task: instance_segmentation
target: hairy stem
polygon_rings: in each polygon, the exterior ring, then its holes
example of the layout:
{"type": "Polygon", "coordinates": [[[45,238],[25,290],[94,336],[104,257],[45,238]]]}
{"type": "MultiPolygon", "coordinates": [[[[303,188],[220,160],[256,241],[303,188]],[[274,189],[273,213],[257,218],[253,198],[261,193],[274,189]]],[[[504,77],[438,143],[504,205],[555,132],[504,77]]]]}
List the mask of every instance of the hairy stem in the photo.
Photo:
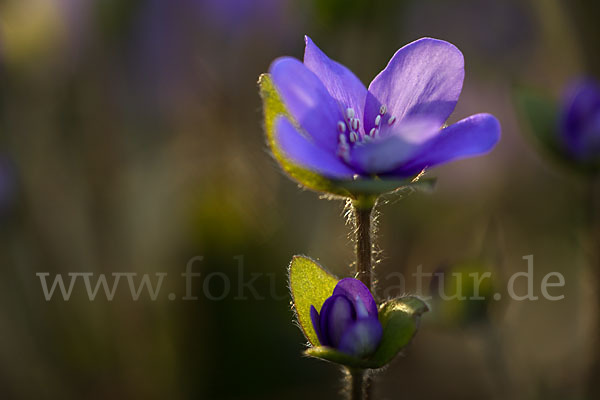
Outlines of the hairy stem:
{"type": "Polygon", "coordinates": [[[371,230],[371,216],[373,208],[362,208],[354,205],[354,214],[356,230],[356,278],[363,282],[372,292],[372,253],[371,230]]]}
{"type": "MultiPolygon", "coordinates": [[[[372,268],[372,229],[371,222],[373,207],[373,203],[366,206],[357,202],[353,204],[353,213],[356,232],[356,278],[360,280],[372,292],[372,277],[373,273],[372,268]]],[[[368,373],[363,370],[350,370],[351,380],[351,400],[369,400],[372,386],[372,381],[368,373]]]]}
{"type": "Polygon", "coordinates": [[[370,400],[371,384],[371,380],[368,373],[364,370],[360,369],[348,369],[347,373],[349,381],[349,400],[370,400]]]}

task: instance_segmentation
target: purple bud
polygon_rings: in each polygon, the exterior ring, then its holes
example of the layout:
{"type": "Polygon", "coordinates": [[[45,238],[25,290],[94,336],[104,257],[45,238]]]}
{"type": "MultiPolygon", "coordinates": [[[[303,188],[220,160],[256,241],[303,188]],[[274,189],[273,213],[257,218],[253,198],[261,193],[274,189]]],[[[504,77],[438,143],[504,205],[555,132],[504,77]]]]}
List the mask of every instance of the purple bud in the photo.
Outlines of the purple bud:
{"type": "Polygon", "coordinates": [[[338,282],[331,296],[324,303],[319,314],[315,307],[311,307],[311,319],[321,345],[335,348],[345,353],[358,357],[364,357],[370,355],[377,349],[383,333],[382,327],[378,319],[377,305],[371,293],[363,283],[353,278],[347,278],[338,282]]]}
{"type": "Polygon", "coordinates": [[[596,161],[600,161],[600,85],[594,80],[583,80],[571,86],[564,97],[562,105],[561,126],[561,136],[562,142],[572,158],[584,163],[596,161]]]}
{"type": "Polygon", "coordinates": [[[373,354],[377,348],[381,339],[383,332],[382,326],[377,318],[371,317],[357,320],[345,333],[338,347],[339,351],[359,357],[364,357],[373,354]]]}
{"type": "Polygon", "coordinates": [[[339,295],[335,295],[328,298],[323,305],[320,316],[320,329],[327,345],[337,348],[344,333],[353,323],[356,319],[356,314],[353,306],[350,300],[344,296],[339,295]]]}

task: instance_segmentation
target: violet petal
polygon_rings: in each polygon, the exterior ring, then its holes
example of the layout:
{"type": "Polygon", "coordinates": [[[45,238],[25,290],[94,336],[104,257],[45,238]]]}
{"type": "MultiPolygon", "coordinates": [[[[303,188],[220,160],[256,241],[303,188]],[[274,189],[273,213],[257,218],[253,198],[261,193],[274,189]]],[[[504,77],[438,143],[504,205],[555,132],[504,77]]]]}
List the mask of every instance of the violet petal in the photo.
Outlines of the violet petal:
{"type": "Polygon", "coordinates": [[[332,153],[329,152],[324,149],[317,146],[301,134],[291,123],[286,117],[279,116],[275,123],[275,138],[276,146],[293,162],[305,168],[333,179],[347,179],[352,177],[355,173],[352,169],[332,153]]]}
{"type": "Polygon", "coordinates": [[[453,111],[462,89],[464,74],[464,61],[462,53],[453,45],[447,42],[430,38],[422,38],[403,47],[396,52],[384,70],[374,78],[369,87],[369,91],[374,97],[368,96],[365,109],[365,121],[366,129],[370,129],[381,105],[385,105],[389,113],[400,120],[409,116],[423,116],[436,119],[441,127],[453,111]]]}
{"type": "Polygon", "coordinates": [[[364,174],[373,174],[384,173],[394,169],[409,159],[420,149],[420,145],[440,132],[440,127],[436,121],[419,118],[411,118],[408,120],[390,127],[383,127],[381,133],[381,138],[353,148],[351,152],[350,160],[354,169],[364,174]]]}
{"type": "Polygon", "coordinates": [[[355,303],[357,297],[360,298],[367,310],[370,316],[377,317],[378,314],[377,309],[377,305],[369,289],[359,280],[352,278],[345,278],[340,280],[334,289],[333,296],[340,295],[347,297],[351,301],[355,303]]]}
{"type": "Polygon", "coordinates": [[[332,60],[322,51],[315,44],[310,37],[305,36],[305,43],[304,64],[317,75],[331,96],[338,101],[343,110],[350,108],[354,108],[356,117],[362,122],[367,93],[367,89],[354,73],[340,63],[332,60]]]}
{"type": "Polygon", "coordinates": [[[341,295],[333,295],[326,300],[321,310],[320,319],[320,328],[324,341],[324,345],[337,348],[340,342],[342,336],[355,319],[355,313],[354,308],[349,299],[341,295]]]}
{"type": "Polygon", "coordinates": [[[341,111],[336,101],[329,94],[317,76],[298,60],[290,57],[282,57],[272,63],[269,70],[274,83],[287,109],[292,116],[313,139],[316,144],[334,153],[338,145],[337,122],[343,118],[341,111]]]}
{"type": "Polygon", "coordinates": [[[322,345],[324,341],[322,336],[321,333],[320,327],[319,320],[320,317],[318,312],[312,304],[310,310],[311,321],[314,329],[317,335],[317,338],[322,345]]]}
{"type": "Polygon", "coordinates": [[[399,177],[411,176],[418,173],[426,167],[432,167],[455,160],[484,154],[490,151],[499,140],[501,131],[500,125],[497,119],[489,114],[476,114],[460,121],[442,130],[441,133],[422,145],[420,149],[413,158],[390,174],[399,177]]]}
{"type": "Polygon", "coordinates": [[[353,323],[345,332],[339,344],[338,349],[343,352],[358,357],[364,357],[373,354],[377,348],[381,340],[383,333],[383,329],[379,321],[376,317],[371,317],[367,318],[361,319],[353,323]]]}

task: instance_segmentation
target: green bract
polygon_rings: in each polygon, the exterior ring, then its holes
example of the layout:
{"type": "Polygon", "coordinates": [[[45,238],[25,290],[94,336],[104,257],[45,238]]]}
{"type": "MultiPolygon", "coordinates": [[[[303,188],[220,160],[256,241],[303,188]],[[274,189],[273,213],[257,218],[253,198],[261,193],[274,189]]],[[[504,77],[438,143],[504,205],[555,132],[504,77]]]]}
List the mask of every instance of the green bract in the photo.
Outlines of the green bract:
{"type": "Polygon", "coordinates": [[[409,296],[389,300],[379,306],[379,320],[383,328],[383,336],[378,348],[374,354],[365,359],[356,358],[329,347],[320,346],[316,333],[313,328],[310,316],[310,306],[314,305],[318,312],[327,298],[331,295],[338,279],[309,258],[301,256],[295,256],[290,264],[289,271],[290,287],[292,294],[294,306],[299,324],[312,346],[304,352],[309,356],[355,368],[365,368],[376,369],[385,366],[403,349],[408,345],[417,331],[421,314],[429,310],[427,305],[421,300],[413,296],[409,296]]]}
{"type": "Polygon", "coordinates": [[[301,256],[295,256],[292,260],[289,267],[289,280],[293,303],[299,324],[303,332],[311,344],[314,346],[320,345],[315,331],[312,325],[310,314],[310,308],[312,304],[320,312],[321,307],[327,298],[331,296],[334,288],[338,281],[336,277],[326,271],[311,259],[301,256]]]}

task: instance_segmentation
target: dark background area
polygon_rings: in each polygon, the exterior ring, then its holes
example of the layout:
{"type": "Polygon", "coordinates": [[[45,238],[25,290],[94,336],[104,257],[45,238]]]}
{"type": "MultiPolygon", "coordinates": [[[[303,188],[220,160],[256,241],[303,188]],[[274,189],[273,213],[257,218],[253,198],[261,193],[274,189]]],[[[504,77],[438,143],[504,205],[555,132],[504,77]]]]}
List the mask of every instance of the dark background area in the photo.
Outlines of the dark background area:
{"type": "MultiPolygon", "coordinates": [[[[403,356],[377,377],[375,393],[379,399],[581,399],[594,335],[584,225],[585,182],[552,164],[537,148],[514,106],[514,87],[526,84],[558,99],[565,85],[581,74],[600,76],[598,2],[542,0],[408,0],[404,1],[284,0],[5,0],[0,2],[0,397],[8,399],[52,398],[61,399],[191,398],[204,399],[337,399],[342,377],[335,366],[302,357],[305,339],[292,321],[285,270],[293,254],[308,254],[340,276],[350,276],[353,250],[341,202],[323,200],[286,178],[266,150],[256,79],[278,55],[302,56],[306,33],[332,58],[346,65],[367,85],[400,46],[426,35],[452,42],[464,53],[466,65],[464,90],[450,122],[481,112],[491,112],[502,122],[503,138],[491,155],[450,164],[428,174],[440,178],[435,193],[387,199],[379,206],[379,297],[393,292],[392,272],[409,276],[420,265],[428,272],[465,263],[493,271],[495,286],[502,287],[507,276],[528,266],[522,256],[534,254],[536,295],[544,274],[556,270],[566,277],[563,301],[493,301],[474,312],[453,309],[426,314],[419,334],[403,356]],[[123,278],[112,302],[101,295],[91,302],[80,280],[68,302],[57,296],[46,302],[37,273],[64,274],[79,272],[111,273],[168,274],[155,302],[145,294],[134,302],[123,278]],[[194,264],[193,294],[198,300],[181,300],[187,290],[181,274],[194,255],[204,259],[194,264]],[[254,291],[239,285],[254,278],[254,291]]],[[[416,290],[414,281],[407,279],[407,292],[416,290]]]]}

